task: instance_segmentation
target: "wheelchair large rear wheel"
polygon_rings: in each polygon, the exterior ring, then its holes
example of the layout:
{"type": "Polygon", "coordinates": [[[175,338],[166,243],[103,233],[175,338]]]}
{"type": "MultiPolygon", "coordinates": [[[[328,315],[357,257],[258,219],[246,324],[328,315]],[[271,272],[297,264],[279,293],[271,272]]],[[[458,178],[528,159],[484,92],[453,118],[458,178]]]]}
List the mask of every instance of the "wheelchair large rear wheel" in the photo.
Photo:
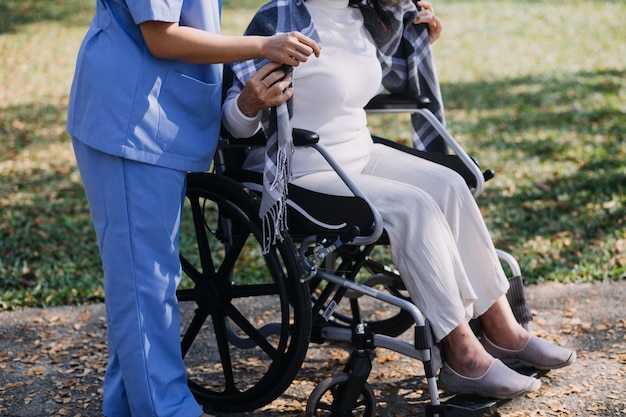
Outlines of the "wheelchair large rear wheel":
{"type": "Polygon", "coordinates": [[[282,394],[294,379],[304,360],[310,337],[311,319],[310,296],[307,286],[298,281],[300,270],[295,247],[289,238],[273,246],[267,255],[262,253],[262,228],[258,213],[258,198],[239,183],[222,176],[202,173],[188,175],[186,198],[181,229],[181,258],[183,278],[177,294],[181,308],[181,345],[190,388],[197,400],[209,409],[226,412],[249,411],[266,405],[282,394]]]}

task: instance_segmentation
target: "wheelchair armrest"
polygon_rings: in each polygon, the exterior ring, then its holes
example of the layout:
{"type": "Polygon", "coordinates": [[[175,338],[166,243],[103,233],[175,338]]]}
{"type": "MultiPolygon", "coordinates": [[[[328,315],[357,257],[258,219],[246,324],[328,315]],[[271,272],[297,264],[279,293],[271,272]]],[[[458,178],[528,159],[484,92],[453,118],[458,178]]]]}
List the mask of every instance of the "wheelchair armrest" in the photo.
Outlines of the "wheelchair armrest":
{"type": "MultiPolygon", "coordinates": [[[[224,137],[226,142],[225,144],[229,146],[246,147],[260,147],[265,146],[267,140],[263,131],[259,130],[252,136],[248,138],[235,138],[227,132],[222,132],[222,137],[224,137]]],[[[294,128],[292,134],[294,146],[310,146],[319,142],[319,135],[315,132],[303,129],[294,128]]]]}
{"type": "Polygon", "coordinates": [[[319,142],[319,137],[318,133],[304,129],[294,128],[292,132],[294,146],[298,147],[299,146],[310,146],[319,142]]]}
{"type": "Polygon", "coordinates": [[[384,93],[378,95],[371,99],[369,103],[365,106],[365,110],[370,113],[383,112],[413,112],[417,110],[426,108],[430,103],[430,98],[421,95],[417,100],[401,94],[392,94],[384,93]]]}
{"type": "MultiPolygon", "coordinates": [[[[372,136],[373,141],[415,156],[421,158],[428,160],[447,167],[455,171],[462,176],[470,188],[474,188],[477,186],[476,169],[470,169],[465,161],[455,154],[446,154],[419,150],[394,141],[376,136],[372,136]]],[[[491,169],[483,171],[482,176],[485,182],[493,178],[495,174],[491,169]]],[[[478,170],[480,167],[476,161],[472,159],[478,170]]]]}
{"type": "Polygon", "coordinates": [[[413,114],[418,113],[434,128],[441,137],[445,143],[458,157],[465,166],[474,179],[468,182],[474,184],[473,196],[477,197],[482,193],[485,181],[493,178],[493,171],[488,171],[482,172],[474,159],[469,156],[466,152],[450,134],[445,128],[442,122],[432,113],[428,107],[430,100],[426,97],[420,97],[416,100],[401,94],[392,94],[384,93],[376,96],[371,100],[365,108],[366,112],[371,113],[409,113],[413,114]]]}
{"type": "Polygon", "coordinates": [[[383,232],[383,223],[381,215],[368,198],[352,180],[349,176],[325,148],[320,144],[311,145],[326,161],[329,165],[336,173],[340,179],[347,187],[355,198],[356,196],[365,203],[372,215],[373,222],[368,231],[362,230],[360,231],[368,234],[365,235],[360,235],[353,239],[351,243],[357,245],[374,243],[380,238],[383,232]]]}
{"type": "MultiPolygon", "coordinates": [[[[254,148],[264,147],[267,140],[263,130],[259,129],[254,135],[248,138],[236,138],[228,132],[226,128],[222,127],[221,135],[218,144],[218,149],[213,159],[215,172],[222,173],[229,170],[240,169],[243,165],[246,158],[246,149],[251,147],[254,148]]],[[[317,144],[319,140],[319,135],[314,132],[301,129],[293,129],[293,136],[294,146],[311,146],[317,144]]]]}

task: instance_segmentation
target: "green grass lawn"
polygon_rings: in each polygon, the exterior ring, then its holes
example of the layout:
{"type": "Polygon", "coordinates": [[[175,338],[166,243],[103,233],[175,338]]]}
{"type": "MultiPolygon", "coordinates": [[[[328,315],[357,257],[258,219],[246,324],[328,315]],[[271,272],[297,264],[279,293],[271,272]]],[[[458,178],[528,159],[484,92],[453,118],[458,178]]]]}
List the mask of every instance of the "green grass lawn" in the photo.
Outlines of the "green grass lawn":
{"type": "MultiPolygon", "coordinates": [[[[486,167],[496,171],[496,178],[490,182],[479,202],[498,247],[513,253],[520,262],[525,280],[530,283],[547,280],[580,281],[625,278],[626,272],[626,4],[623,0],[605,1],[512,1],[432,1],[444,22],[444,34],[434,47],[450,132],[486,167]]],[[[63,2],[0,0],[0,241],[0,309],[97,301],[102,299],[102,276],[93,231],[68,137],[64,129],[66,107],[76,52],[93,13],[94,0],[67,0],[63,2]]],[[[258,1],[227,1],[223,17],[224,33],[240,34],[258,1]]],[[[375,131],[396,139],[406,138],[407,130],[397,123],[403,116],[371,119],[375,131]]]]}

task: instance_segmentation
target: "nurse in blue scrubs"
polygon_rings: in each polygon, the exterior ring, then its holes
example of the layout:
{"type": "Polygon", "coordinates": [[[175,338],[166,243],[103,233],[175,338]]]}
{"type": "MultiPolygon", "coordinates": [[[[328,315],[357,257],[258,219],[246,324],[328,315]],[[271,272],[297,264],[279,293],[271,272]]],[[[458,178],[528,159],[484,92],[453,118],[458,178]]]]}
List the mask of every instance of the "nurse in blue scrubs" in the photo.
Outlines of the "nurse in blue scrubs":
{"type": "Polygon", "coordinates": [[[222,63],[257,58],[266,58],[277,63],[295,66],[320,52],[319,45],[304,35],[294,32],[268,37],[223,36],[219,34],[220,0],[97,0],[96,14],[80,49],[69,101],[67,128],[72,137],[75,152],[90,207],[104,269],[109,358],[104,384],[103,414],[108,417],[199,417],[204,413],[189,391],[180,351],[178,306],[175,291],[181,272],[178,256],[179,226],[187,172],[208,170],[217,142],[221,115],[222,63]]]}

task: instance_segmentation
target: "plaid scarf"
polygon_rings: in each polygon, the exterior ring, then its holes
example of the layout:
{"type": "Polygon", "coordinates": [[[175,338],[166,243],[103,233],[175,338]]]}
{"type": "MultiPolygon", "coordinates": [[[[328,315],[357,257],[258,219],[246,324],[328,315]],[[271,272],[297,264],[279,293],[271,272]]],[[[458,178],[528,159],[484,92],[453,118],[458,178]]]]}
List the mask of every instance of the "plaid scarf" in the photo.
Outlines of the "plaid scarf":
{"type": "MultiPolygon", "coordinates": [[[[263,173],[263,191],[259,213],[263,223],[263,249],[266,254],[270,246],[283,239],[281,232],[287,230],[286,213],[287,185],[291,178],[290,160],[293,150],[292,128],[290,121],[290,106],[288,102],[276,107],[264,110],[261,117],[261,122],[267,139],[265,154],[265,163],[263,173]]],[[[258,10],[244,34],[266,36],[293,31],[299,31],[320,43],[320,41],[309,14],[303,4],[302,0],[272,0],[258,10]]],[[[266,58],[240,62],[232,64],[232,68],[235,79],[243,86],[256,71],[269,62],[266,58]]]]}
{"type": "MultiPolygon", "coordinates": [[[[422,95],[430,99],[429,109],[445,126],[445,121],[440,89],[431,50],[431,46],[426,24],[415,25],[412,23],[417,14],[417,9],[413,1],[402,1],[396,4],[383,6],[391,24],[391,28],[387,29],[382,26],[373,9],[366,7],[361,8],[364,19],[364,25],[372,37],[377,47],[377,55],[383,71],[383,86],[391,93],[401,94],[416,99],[422,95]]],[[[411,115],[413,132],[413,143],[416,149],[447,153],[447,148],[443,140],[431,124],[420,114],[415,113],[411,115]]]]}
{"type": "MultiPolygon", "coordinates": [[[[389,92],[402,94],[416,98],[422,94],[431,99],[429,110],[444,124],[444,119],[439,87],[432,58],[429,38],[426,25],[416,25],[412,23],[417,13],[416,5],[411,1],[403,1],[396,4],[383,6],[392,24],[391,30],[382,27],[374,11],[366,6],[361,8],[365,26],[371,35],[377,47],[377,54],[383,70],[383,85],[389,92]]],[[[293,152],[293,145],[289,102],[262,112],[261,122],[267,138],[263,183],[263,194],[259,213],[263,221],[264,252],[268,251],[270,246],[283,239],[281,232],[287,230],[286,213],[287,185],[291,178],[290,159],[293,152]]],[[[297,30],[320,43],[320,40],[310,16],[302,0],[272,0],[258,10],[244,34],[265,36],[297,30]]],[[[446,152],[445,144],[434,129],[419,114],[412,114],[412,121],[415,148],[442,152],[446,152]]],[[[231,64],[236,81],[243,86],[254,73],[269,61],[265,58],[231,64]]]]}

